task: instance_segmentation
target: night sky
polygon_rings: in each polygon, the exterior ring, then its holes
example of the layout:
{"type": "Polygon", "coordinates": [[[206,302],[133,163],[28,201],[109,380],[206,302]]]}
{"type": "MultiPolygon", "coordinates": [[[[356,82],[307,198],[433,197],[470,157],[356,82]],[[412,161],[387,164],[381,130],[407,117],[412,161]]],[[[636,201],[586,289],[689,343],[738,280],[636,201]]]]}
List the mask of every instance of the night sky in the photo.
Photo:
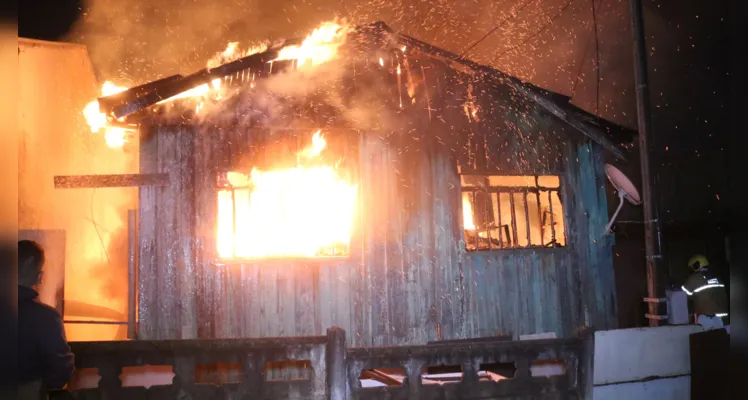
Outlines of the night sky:
{"type": "MultiPolygon", "coordinates": [[[[477,0],[464,2],[403,0],[388,1],[290,0],[263,1],[255,0],[199,1],[191,0],[74,1],[60,0],[32,0],[19,3],[19,36],[49,40],[62,40],[86,44],[100,80],[109,80],[130,85],[201,68],[209,57],[224,48],[227,41],[254,42],[259,40],[301,36],[323,21],[339,14],[358,24],[383,20],[395,29],[460,54],[496,27],[495,32],[468,52],[468,57],[572,98],[573,103],[604,118],[631,127],[636,127],[632,47],[627,0],[477,0]]],[[[651,163],[657,187],[664,242],[670,241],[667,268],[679,276],[690,251],[719,252],[709,238],[746,224],[744,200],[738,197],[736,171],[745,169],[744,157],[738,156],[730,105],[736,94],[731,34],[737,21],[726,0],[698,1],[644,0],[645,22],[649,58],[654,140],[651,163]]],[[[630,252],[644,251],[640,226],[620,228],[618,253],[629,239],[630,252]]],[[[640,180],[636,156],[620,167],[638,184],[640,180]]],[[[625,207],[620,220],[641,220],[640,209],[625,207]]]]}

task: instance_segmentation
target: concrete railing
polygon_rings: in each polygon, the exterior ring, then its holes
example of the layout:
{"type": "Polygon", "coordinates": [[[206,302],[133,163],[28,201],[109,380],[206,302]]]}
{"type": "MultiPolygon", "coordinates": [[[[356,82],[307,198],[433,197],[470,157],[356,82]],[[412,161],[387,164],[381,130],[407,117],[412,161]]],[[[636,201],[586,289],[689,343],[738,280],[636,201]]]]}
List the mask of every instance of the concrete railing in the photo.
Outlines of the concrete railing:
{"type": "Polygon", "coordinates": [[[248,339],[180,340],[148,341],[80,342],[70,344],[76,357],[76,368],[83,372],[87,369],[96,368],[100,378],[95,388],[76,388],[74,384],[71,391],[76,398],[137,399],[229,399],[254,398],[281,399],[291,398],[318,399],[330,398],[330,393],[336,393],[330,386],[337,383],[345,391],[344,373],[337,379],[328,376],[328,371],[336,371],[328,364],[344,362],[338,358],[345,353],[345,332],[339,328],[330,328],[326,336],[248,339]],[[173,381],[147,387],[123,385],[124,368],[144,366],[172,366],[173,381]],[[228,380],[224,369],[223,378],[210,382],[202,382],[195,377],[200,365],[236,366],[240,374],[237,380],[228,380]],[[291,377],[271,377],[267,370],[268,365],[290,361],[305,373],[291,377]]]}
{"type": "Polygon", "coordinates": [[[335,327],[328,329],[326,336],[249,339],[181,340],[101,342],[80,342],[71,344],[80,374],[97,369],[100,379],[87,387],[72,384],[74,398],[131,399],[339,399],[406,398],[410,399],[489,398],[496,396],[533,397],[542,394],[557,394],[562,398],[581,398],[584,388],[585,360],[590,358],[586,353],[585,340],[578,338],[523,341],[492,341],[488,340],[462,341],[415,346],[376,348],[345,348],[345,330],[335,327]],[[127,370],[144,366],[164,366],[174,374],[162,375],[159,382],[143,383],[129,377],[127,370]],[[554,376],[537,376],[537,366],[550,362],[562,363],[561,372],[554,376]],[[294,367],[281,375],[270,370],[273,365],[286,362],[294,367]],[[376,383],[381,387],[363,387],[362,382],[373,376],[381,378],[376,383]],[[452,368],[452,374],[440,374],[436,369],[452,368]],[[451,376],[451,382],[444,382],[443,376],[451,376]],[[205,366],[224,366],[213,370],[205,366]]]}
{"type": "Polygon", "coordinates": [[[456,341],[451,343],[401,347],[347,349],[348,385],[352,399],[406,398],[411,399],[482,399],[508,396],[514,398],[536,398],[540,395],[556,395],[560,398],[582,398],[584,390],[584,376],[586,372],[585,340],[580,338],[525,341],[456,341]],[[363,371],[380,369],[402,370],[405,378],[400,386],[362,387],[360,378],[363,371]],[[549,365],[561,366],[558,373],[551,376],[542,373],[541,368],[549,365]],[[451,366],[452,373],[438,373],[449,369],[444,366],[451,366]],[[442,378],[452,376],[453,380],[445,382],[442,378]],[[429,372],[429,368],[437,371],[429,372]]]}

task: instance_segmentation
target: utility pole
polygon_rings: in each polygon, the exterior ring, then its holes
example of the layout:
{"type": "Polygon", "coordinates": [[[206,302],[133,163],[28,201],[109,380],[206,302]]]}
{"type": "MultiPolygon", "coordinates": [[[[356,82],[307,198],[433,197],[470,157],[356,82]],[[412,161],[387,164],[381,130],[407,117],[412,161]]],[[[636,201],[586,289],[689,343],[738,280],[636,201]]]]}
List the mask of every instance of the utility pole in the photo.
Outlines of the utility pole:
{"type": "Polygon", "coordinates": [[[657,299],[663,298],[657,279],[660,270],[661,256],[659,247],[660,229],[660,223],[655,205],[654,192],[650,167],[650,140],[652,136],[650,106],[650,96],[648,83],[647,54],[644,33],[643,12],[641,0],[630,0],[630,13],[634,46],[634,65],[637,107],[637,115],[643,195],[643,211],[645,235],[645,244],[647,268],[648,311],[647,316],[650,326],[658,326],[660,318],[657,299]]]}

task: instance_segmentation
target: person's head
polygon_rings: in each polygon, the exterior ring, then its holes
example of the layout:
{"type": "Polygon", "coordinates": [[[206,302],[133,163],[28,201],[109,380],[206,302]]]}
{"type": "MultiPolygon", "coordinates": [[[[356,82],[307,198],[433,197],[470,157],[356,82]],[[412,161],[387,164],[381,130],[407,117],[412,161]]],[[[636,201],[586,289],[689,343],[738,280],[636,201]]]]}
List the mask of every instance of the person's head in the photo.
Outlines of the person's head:
{"type": "Polygon", "coordinates": [[[18,285],[31,288],[41,282],[42,269],[45,261],[44,251],[40,245],[33,241],[27,240],[18,241],[18,285]]]}
{"type": "Polygon", "coordinates": [[[710,264],[709,263],[706,257],[702,255],[698,254],[691,257],[692,258],[688,261],[688,265],[693,271],[697,271],[702,268],[706,267],[710,264]]]}

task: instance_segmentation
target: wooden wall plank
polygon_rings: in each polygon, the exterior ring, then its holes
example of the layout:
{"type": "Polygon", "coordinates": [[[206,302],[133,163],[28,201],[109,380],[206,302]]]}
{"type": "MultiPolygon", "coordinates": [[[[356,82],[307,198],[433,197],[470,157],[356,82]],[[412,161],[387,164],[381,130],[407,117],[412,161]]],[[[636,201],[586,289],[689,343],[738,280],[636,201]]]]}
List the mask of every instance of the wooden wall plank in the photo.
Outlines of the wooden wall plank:
{"type": "MultiPolygon", "coordinates": [[[[140,187],[139,191],[138,236],[139,240],[138,271],[139,280],[138,285],[138,338],[146,340],[156,338],[157,327],[160,314],[156,301],[157,291],[157,282],[155,278],[158,264],[156,258],[157,250],[157,230],[158,216],[157,187],[140,187]]],[[[144,126],[141,130],[139,157],[139,167],[141,173],[158,173],[158,126],[144,126]]]]}
{"type": "Polygon", "coordinates": [[[354,267],[353,264],[347,261],[342,261],[334,264],[333,269],[334,276],[333,280],[336,287],[335,291],[337,298],[334,303],[336,316],[333,321],[333,325],[342,326],[347,332],[352,331],[353,323],[353,319],[351,313],[351,304],[353,300],[352,294],[353,290],[350,277],[351,271],[354,267]]]}
{"type": "Polygon", "coordinates": [[[243,285],[243,300],[242,304],[243,308],[242,313],[245,319],[244,326],[242,333],[242,337],[262,337],[261,328],[260,297],[259,295],[262,285],[260,281],[260,271],[261,267],[257,265],[245,265],[241,266],[244,272],[242,277],[243,285]]]}
{"type": "Polygon", "coordinates": [[[179,168],[173,183],[178,194],[175,200],[175,213],[176,219],[174,228],[174,260],[177,277],[177,305],[179,312],[178,318],[179,322],[178,328],[180,339],[193,339],[197,338],[198,325],[197,320],[197,302],[195,294],[197,274],[195,256],[195,185],[195,133],[192,127],[184,130],[176,137],[177,147],[176,152],[179,168]]]}
{"type": "MultiPolygon", "coordinates": [[[[383,345],[394,345],[405,342],[405,336],[408,330],[406,320],[406,315],[413,307],[411,300],[404,288],[405,279],[404,250],[409,236],[417,236],[416,229],[410,230],[406,233],[408,221],[404,215],[403,204],[411,193],[408,187],[411,181],[410,176],[412,172],[404,169],[408,164],[404,159],[408,155],[396,154],[390,149],[385,149],[384,164],[398,171],[394,175],[388,176],[391,180],[381,189],[384,193],[382,205],[386,208],[386,220],[379,222],[385,222],[386,232],[384,268],[380,276],[384,281],[384,287],[385,305],[383,309],[387,316],[388,324],[380,334],[384,338],[383,345]]],[[[375,171],[380,176],[382,172],[375,171]]]]}
{"type": "Polygon", "coordinates": [[[296,294],[294,288],[294,281],[295,277],[299,272],[301,266],[291,262],[280,264],[278,270],[278,277],[277,298],[275,300],[278,305],[278,316],[279,330],[277,336],[296,336],[296,323],[295,319],[296,313],[296,294]]]}
{"type": "Polygon", "coordinates": [[[318,280],[319,294],[317,298],[317,306],[315,307],[319,309],[318,319],[319,318],[321,326],[331,326],[335,318],[335,310],[333,304],[333,302],[337,301],[336,294],[334,291],[335,287],[332,282],[335,276],[336,267],[333,265],[324,264],[319,266],[318,280]]]}
{"type": "Polygon", "coordinates": [[[170,174],[171,178],[169,186],[158,189],[156,199],[159,205],[157,215],[157,235],[158,251],[156,257],[157,268],[155,278],[157,283],[156,304],[160,311],[159,324],[155,333],[157,339],[178,338],[179,311],[176,306],[178,297],[176,292],[177,280],[176,261],[175,252],[179,251],[177,247],[180,238],[176,237],[174,229],[177,222],[176,205],[177,199],[180,195],[177,189],[176,181],[180,167],[177,152],[178,145],[177,136],[181,131],[158,131],[158,167],[160,172],[170,174]]]}
{"type": "Polygon", "coordinates": [[[277,267],[273,265],[260,265],[259,281],[261,282],[262,288],[258,294],[260,298],[260,323],[261,327],[260,334],[263,337],[274,337],[278,336],[280,330],[278,322],[279,305],[278,302],[278,274],[277,267]]]}
{"type": "Polygon", "coordinates": [[[323,335],[321,327],[316,324],[318,306],[315,300],[314,287],[319,284],[318,278],[320,266],[314,265],[305,265],[299,269],[292,283],[294,286],[294,295],[296,299],[294,313],[294,318],[296,325],[295,334],[299,336],[323,335]]]}
{"type": "Polygon", "coordinates": [[[195,231],[195,246],[196,276],[197,287],[195,291],[196,303],[197,338],[207,338],[216,337],[214,313],[215,298],[217,293],[214,289],[216,284],[217,267],[213,263],[213,258],[215,246],[215,228],[216,202],[215,193],[213,189],[216,185],[215,169],[219,166],[214,161],[217,156],[214,146],[214,142],[217,132],[210,130],[200,132],[194,136],[195,144],[195,168],[194,172],[195,198],[195,213],[194,217],[195,231]]]}
{"type": "Polygon", "coordinates": [[[477,337],[506,335],[517,336],[524,334],[547,332],[554,332],[559,336],[567,336],[572,333],[575,321],[564,318],[562,310],[565,306],[562,300],[568,299],[568,293],[560,294],[558,288],[559,282],[557,270],[558,260],[564,257],[565,250],[540,251],[534,254],[524,251],[519,255],[513,255],[511,251],[496,251],[492,254],[468,254],[469,262],[473,265],[475,275],[473,295],[476,299],[477,310],[476,315],[477,337]]]}

